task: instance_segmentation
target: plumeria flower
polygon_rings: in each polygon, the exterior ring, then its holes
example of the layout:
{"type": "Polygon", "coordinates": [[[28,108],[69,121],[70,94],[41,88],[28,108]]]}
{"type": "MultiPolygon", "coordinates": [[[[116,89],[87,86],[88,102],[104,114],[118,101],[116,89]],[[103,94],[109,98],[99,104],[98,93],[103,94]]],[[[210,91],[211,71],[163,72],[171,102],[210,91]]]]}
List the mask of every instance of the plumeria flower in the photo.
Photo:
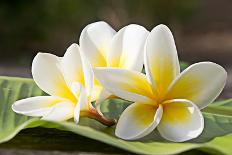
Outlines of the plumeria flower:
{"type": "Polygon", "coordinates": [[[92,69],[90,65],[86,59],[81,53],[78,44],[72,44],[67,50],[63,57],[58,57],[54,55],[46,53],[38,53],[35,57],[32,64],[32,75],[34,80],[39,87],[50,96],[39,96],[23,99],[15,102],[12,106],[13,111],[17,113],[29,116],[33,116],[42,117],[41,119],[45,120],[56,121],[63,121],[68,120],[74,117],[75,122],[78,122],[80,114],[89,116],[93,118],[95,117],[99,117],[100,121],[107,122],[104,118],[98,116],[96,112],[92,106],[90,100],[92,94],[93,80],[93,73],[92,69]]]}
{"type": "MultiPolygon", "coordinates": [[[[117,32],[108,24],[102,21],[90,24],[85,27],[81,33],[80,38],[80,47],[83,52],[86,56],[86,57],[90,62],[93,67],[109,67],[124,68],[139,71],[141,71],[143,66],[143,59],[141,59],[145,53],[143,51],[146,38],[147,38],[148,32],[144,27],[135,24],[131,24],[122,28],[117,32]]],[[[98,100],[98,103],[103,100],[107,98],[112,94],[102,89],[101,85],[95,78],[93,89],[92,101],[98,100]]]]}
{"type": "Polygon", "coordinates": [[[139,72],[124,69],[108,68],[96,68],[94,72],[97,78],[104,87],[113,94],[126,100],[134,102],[124,110],[119,119],[116,127],[115,134],[122,139],[131,140],[137,139],[145,136],[152,132],[156,127],[162,137],[170,141],[179,142],[190,140],[198,136],[202,133],[204,126],[204,119],[200,110],[202,109],[212,102],[220,93],[225,85],[227,74],[223,67],[211,62],[202,62],[191,65],[181,73],[176,49],[173,37],[171,31],[164,25],[159,25],[152,30],[147,39],[145,47],[145,65],[146,75],[139,72]]]}

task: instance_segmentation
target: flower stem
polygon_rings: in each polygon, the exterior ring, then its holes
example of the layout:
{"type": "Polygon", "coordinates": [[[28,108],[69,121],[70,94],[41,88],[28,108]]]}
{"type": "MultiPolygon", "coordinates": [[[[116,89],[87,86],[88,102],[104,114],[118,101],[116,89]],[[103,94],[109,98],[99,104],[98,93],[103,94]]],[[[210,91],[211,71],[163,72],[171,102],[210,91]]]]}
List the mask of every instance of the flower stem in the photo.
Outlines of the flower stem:
{"type": "Polygon", "coordinates": [[[98,121],[107,126],[111,126],[115,124],[116,124],[116,120],[111,119],[107,118],[104,116],[99,114],[96,109],[92,108],[90,110],[82,111],[80,113],[81,116],[86,117],[97,120],[98,121]]]}

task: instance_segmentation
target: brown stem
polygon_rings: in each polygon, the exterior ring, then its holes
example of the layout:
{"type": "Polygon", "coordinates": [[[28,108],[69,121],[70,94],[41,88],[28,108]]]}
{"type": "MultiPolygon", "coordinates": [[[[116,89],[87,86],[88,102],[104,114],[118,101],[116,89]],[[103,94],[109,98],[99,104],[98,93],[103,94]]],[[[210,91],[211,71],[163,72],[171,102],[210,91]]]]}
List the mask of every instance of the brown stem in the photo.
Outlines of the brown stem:
{"type": "Polygon", "coordinates": [[[116,120],[110,119],[103,116],[98,113],[97,110],[92,108],[93,109],[91,109],[87,111],[88,110],[84,111],[81,111],[80,114],[81,116],[91,118],[96,120],[107,126],[111,126],[115,124],[116,124],[116,120]]]}

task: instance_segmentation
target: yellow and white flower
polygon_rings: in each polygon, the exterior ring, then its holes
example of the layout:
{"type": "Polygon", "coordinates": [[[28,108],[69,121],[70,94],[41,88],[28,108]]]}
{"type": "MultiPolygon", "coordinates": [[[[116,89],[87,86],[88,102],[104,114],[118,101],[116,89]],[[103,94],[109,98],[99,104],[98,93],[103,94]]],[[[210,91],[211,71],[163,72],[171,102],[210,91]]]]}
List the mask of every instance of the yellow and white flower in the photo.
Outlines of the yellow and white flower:
{"type": "Polygon", "coordinates": [[[191,65],[181,73],[175,44],[171,31],[164,25],[159,25],[153,29],[147,38],[145,49],[145,65],[146,75],[132,70],[112,68],[96,68],[94,71],[97,78],[105,89],[117,96],[133,102],[121,115],[117,124],[115,134],[122,139],[131,140],[140,138],[145,136],[152,132],[157,127],[158,130],[162,137],[170,141],[179,142],[190,140],[198,136],[202,133],[204,126],[204,120],[200,110],[212,102],[220,93],[225,85],[227,74],[223,67],[211,62],[202,62],[191,65]]]}
{"type": "Polygon", "coordinates": [[[58,57],[54,55],[46,53],[38,53],[35,57],[32,64],[32,75],[34,80],[39,87],[50,96],[39,96],[23,99],[15,102],[12,106],[13,111],[17,113],[22,114],[29,116],[37,116],[44,120],[59,121],[64,121],[74,117],[75,122],[78,122],[80,114],[87,115],[91,115],[92,112],[96,117],[96,113],[93,108],[90,101],[94,79],[92,68],[86,59],[81,53],[78,44],[72,44],[67,50],[63,57],[58,57]]]}
{"type": "MultiPolygon", "coordinates": [[[[90,24],[85,27],[81,33],[80,38],[80,42],[79,40],[81,50],[86,56],[89,61],[93,67],[109,67],[124,68],[138,71],[142,71],[143,64],[144,46],[146,38],[147,38],[148,32],[145,28],[139,25],[133,24],[124,27],[117,32],[108,24],[102,21],[90,24]]],[[[96,100],[101,101],[111,95],[106,91],[102,91],[102,87],[100,83],[95,79],[94,81],[92,101],[96,100]]]]}

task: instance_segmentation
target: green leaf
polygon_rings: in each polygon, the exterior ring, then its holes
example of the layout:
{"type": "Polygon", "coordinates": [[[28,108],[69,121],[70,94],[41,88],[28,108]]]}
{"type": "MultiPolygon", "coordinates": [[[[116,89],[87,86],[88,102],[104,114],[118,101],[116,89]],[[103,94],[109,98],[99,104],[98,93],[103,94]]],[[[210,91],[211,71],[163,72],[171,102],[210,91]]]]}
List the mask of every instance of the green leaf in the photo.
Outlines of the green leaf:
{"type": "Polygon", "coordinates": [[[31,118],[24,116],[16,114],[12,111],[11,106],[13,102],[19,99],[26,98],[31,96],[35,96],[42,95],[44,94],[42,90],[39,89],[31,79],[12,78],[8,77],[0,77],[0,142],[4,142],[7,141],[15,136],[19,131],[23,129],[29,124],[35,120],[34,118],[31,118]]]}
{"type": "Polygon", "coordinates": [[[219,106],[215,105],[211,105],[201,111],[205,112],[203,113],[208,113],[220,115],[232,116],[232,107],[227,105],[221,105],[219,106]]]}
{"type": "MultiPolygon", "coordinates": [[[[86,118],[81,118],[79,126],[72,122],[51,122],[39,120],[38,118],[32,118],[16,114],[11,110],[11,106],[16,100],[32,96],[45,95],[35,84],[32,80],[28,79],[18,78],[0,77],[0,142],[2,143],[11,139],[19,132],[23,129],[36,127],[55,128],[61,130],[70,131],[79,135],[100,141],[113,146],[132,152],[140,154],[175,154],[191,150],[200,150],[209,153],[227,154],[228,155],[232,154],[231,144],[232,142],[232,134],[227,134],[232,132],[232,118],[226,106],[219,104],[221,105],[214,104],[204,111],[205,121],[205,128],[203,134],[199,138],[183,143],[175,143],[166,141],[161,138],[157,132],[154,132],[139,141],[126,141],[119,139],[114,136],[114,127],[107,127],[94,120],[86,118]],[[216,136],[222,136],[220,137],[213,138],[216,136]]],[[[128,104],[125,104],[121,99],[113,102],[107,101],[102,107],[108,116],[117,118],[118,116],[128,104]],[[112,108],[115,113],[108,113],[110,109],[112,112],[112,108]]]]}
{"type": "Polygon", "coordinates": [[[180,62],[180,67],[181,71],[182,71],[187,68],[190,64],[187,62],[182,62],[184,61],[180,62]]]}
{"type": "Polygon", "coordinates": [[[232,107],[232,99],[226,99],[228,100],[218,101],[213,103],[212,106],[221,106],[232,107]]]}

